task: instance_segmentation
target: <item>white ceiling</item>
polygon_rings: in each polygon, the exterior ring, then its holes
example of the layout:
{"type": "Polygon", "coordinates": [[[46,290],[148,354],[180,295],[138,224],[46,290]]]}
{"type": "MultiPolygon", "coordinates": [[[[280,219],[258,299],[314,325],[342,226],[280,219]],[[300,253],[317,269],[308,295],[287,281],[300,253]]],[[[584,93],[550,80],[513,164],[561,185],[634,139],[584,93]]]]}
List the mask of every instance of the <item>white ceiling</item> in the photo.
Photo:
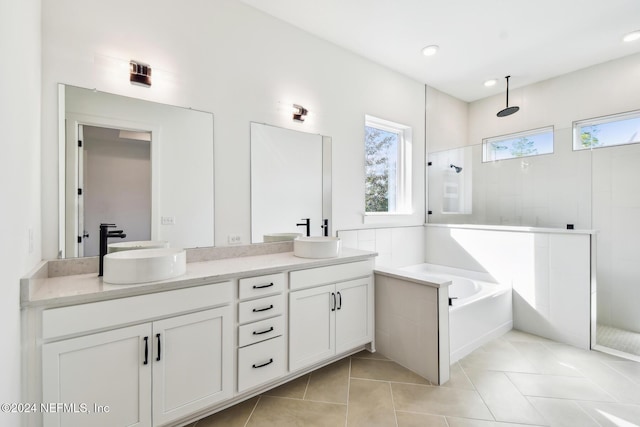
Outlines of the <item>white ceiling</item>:
{"type": "Polygon", "coordinates": [[[247,4],[315,35],[462,100],[471,101],[503,92],[506,86],[504,77],[511,74],[510,87],[516,88],[614,59],[640,52],[640,41],[622,43],[623,34],[640,29],[640,0],[267,0],[240,0],[247,4]],[[440,45],[438,55],[426,57],[421,54],[422,48],[432,44],[440,45]],[[492,78],[500,79],[493,88],[485,88],[482,82],[492,78]]]}

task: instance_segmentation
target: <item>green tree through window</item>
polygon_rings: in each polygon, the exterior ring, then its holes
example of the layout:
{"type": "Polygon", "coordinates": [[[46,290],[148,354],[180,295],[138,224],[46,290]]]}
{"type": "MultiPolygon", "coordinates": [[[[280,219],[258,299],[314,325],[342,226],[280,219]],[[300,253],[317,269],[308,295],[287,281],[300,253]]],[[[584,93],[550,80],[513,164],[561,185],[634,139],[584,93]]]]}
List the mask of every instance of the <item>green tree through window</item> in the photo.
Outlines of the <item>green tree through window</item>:
{"type": "Polygon", "coordinates": [[[399,136],[398,134],[373,127],[365,126],[365,170],[366,174],[365,185],[365,212],[390,212],[390,181],[394,181],[397,161],[397,152],[399,136]]]}

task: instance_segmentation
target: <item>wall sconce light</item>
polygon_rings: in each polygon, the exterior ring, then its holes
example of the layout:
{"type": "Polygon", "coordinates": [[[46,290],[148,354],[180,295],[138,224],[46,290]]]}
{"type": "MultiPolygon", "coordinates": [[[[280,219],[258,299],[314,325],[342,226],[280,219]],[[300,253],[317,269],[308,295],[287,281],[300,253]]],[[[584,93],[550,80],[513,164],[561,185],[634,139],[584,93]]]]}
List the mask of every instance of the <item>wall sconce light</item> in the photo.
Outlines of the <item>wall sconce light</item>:
{"type": "Polygon", "coordinates": [[[136,85],[147,87],[151,87],[151,69],[150,65],[142,63],[137,61],[131,60],[130,63],[130,83],[136,85]]]}
{"type": "Polygon", "coordinates": [[[293,104],[293,110],[294,108],[293,115],[293,120],[301,122],[304,122],[305,119],[307,114],[308,114],[308,110],[303,107],[302,106],[297,104],[293,104]]]}

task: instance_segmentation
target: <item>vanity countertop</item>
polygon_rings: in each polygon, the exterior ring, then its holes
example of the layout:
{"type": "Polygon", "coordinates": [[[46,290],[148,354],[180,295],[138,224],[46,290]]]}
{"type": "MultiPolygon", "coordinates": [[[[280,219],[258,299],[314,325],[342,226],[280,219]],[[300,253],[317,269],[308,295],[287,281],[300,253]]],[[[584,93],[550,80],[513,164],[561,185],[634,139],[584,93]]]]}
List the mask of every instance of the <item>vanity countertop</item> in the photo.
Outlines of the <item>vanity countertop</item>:
{"type": "Polygon", "coordinates": [[[54,307],[78,304],[145,294],[221,282],[231,279],[306,269],[371,259],[377,255],[375,252],[344,248],[338,258],[310,259],[295,257],[292,252],[283,252],[263,255],[239,257],[187,263],[186,275],[162,281],[130,285],[113,285],[106,283],[94,273],[54,277],[43,277],[42,271],[46,269],[47,261],[43,261],[34,271],[33,275],[21,280],[21,307],[54,307]]]}

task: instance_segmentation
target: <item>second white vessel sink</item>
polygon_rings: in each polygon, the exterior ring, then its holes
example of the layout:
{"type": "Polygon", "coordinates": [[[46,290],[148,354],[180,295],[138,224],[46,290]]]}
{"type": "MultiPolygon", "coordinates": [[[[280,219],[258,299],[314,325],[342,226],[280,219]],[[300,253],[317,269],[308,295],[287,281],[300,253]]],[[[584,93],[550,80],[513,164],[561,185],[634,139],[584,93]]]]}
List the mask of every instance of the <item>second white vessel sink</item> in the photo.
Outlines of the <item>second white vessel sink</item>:
{"type": "Polygon", "coordinates": [[[313,237],[299,237],[294,240],[294,256],[305,258],[331,258],[339,256],[340,251],[340,239],[336,237],[311,236],[313,237]]]}
{"type": "Polygon", "coordinates": [[[111,253],[120,251],[135,250],[145,249],[162,248],[169,248],[169,241],[154,241],[150,240],[148,241],[132,241],[113,243],[108,244],[107,249],[107,253],[111,253]]]}
{"type": "Polygon", "coordinates": [[[104,256],[104,267],[103,282],[113,284],[133,284],[150,282],[164,280],[177,277],[186,273],[186,250],[177,248],[156,248],[152,249],[143,249],[114,252],[104,256]]]}
{"type": "Polygon", "coordinates": [[[266,243],[272,242],[291,241],[298,237],[303,235],[300,233],[271,233],[263,235],[263,241],[266,243]]]}

